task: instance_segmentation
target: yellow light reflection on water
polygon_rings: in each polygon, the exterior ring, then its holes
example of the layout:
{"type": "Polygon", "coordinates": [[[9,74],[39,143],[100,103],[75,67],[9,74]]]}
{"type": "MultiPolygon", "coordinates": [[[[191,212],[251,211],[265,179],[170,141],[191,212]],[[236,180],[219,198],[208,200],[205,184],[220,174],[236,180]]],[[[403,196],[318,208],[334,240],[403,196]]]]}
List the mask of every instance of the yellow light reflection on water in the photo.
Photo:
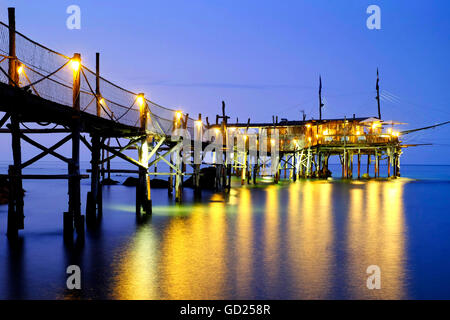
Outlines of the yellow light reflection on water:
{"type": "Polygon", "coordinates": [[[263,281],[269,286],[276,281],[280,270],[279,265],[281,264],[280,257],[279,222],[280,216],[279,211],[279,186],[275,185],[270,185],[265,188],[266,194],[266,205],[264,215],[264,262],[266,277],[263,281]]]}
{"type": "Polygon", "coordinates": [[[315,299],[326,298],[332,285],[333,265],[333,216],[331,200],[331,195],[333,184],[331,183],[319,181],[306,181],[303,185],[301,212],[298,217],[298,241],[297,239],[298,252],[296,258],[297,266],[296,270],[297,294],[303,298],[310,299],[315,299]]]}
{"type": "Polygon", "coordinates": [[[172,218],[163,235],[164,241],[161,250],[160,270],[163,281],[160,285],[161,289],[161,295],[163,299],[223,299],[226,270],[225,259],[226,240],[225,203],[216,199],[207,206],[194,206],[192,212],[189,217],[172,218]]]}
{"type": "Polygon", "coordinates": [[[252,260],[254,244],[253,231],[253,215],[254,213],[252,208],[251,191],[246,188],[241,188],[239,192],[238,213],[237,211],[236,237],[237,245],[236,243],[237,260],[235,272],[236,277],[237,299],[249,299],[252,292],[250,285],[252,281],[254,271],[252,267],[253,260],[252,260]]]}
{"type": "Polygon", "coordinates": [[[350,293],[352,297],[360,299],[371,298],[400,299],[405,297],[405,272],[404,268],[405,252],[405,239],[403,203],[402,195],[404,184],[401,180],[384,182],[372,181],[359,188],[353,188],[350,192],[350,203],[348,219],[348,235],[347,239],[348,255],[348,271],[350,293]],[[366,270],[369,265],[378,265],[381,270],[381,290],[369,290],[366,285],[367,276],[366,270]]]}
{"type": "Polygon", "coordinates": [[[146,225],[139,228],[130,245],[124,251],[116,255],[120,261],[116,261],[118,265],[115,271],[114,282],[112,293],[115,299],[157,299],[159,295],[158,288],[158,243],[153,226],[146,225]]]}

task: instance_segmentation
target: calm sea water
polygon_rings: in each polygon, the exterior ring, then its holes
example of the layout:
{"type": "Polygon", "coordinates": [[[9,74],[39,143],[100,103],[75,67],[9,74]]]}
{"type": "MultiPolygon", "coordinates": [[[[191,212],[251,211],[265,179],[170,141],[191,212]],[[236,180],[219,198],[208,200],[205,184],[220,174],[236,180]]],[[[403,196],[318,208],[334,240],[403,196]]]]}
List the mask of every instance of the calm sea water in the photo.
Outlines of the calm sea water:
{"type": "MultiPolygon", "coordinates": [[[[65,181],[25,181],[25,229],[17,246],[11,247],[6,239],[7,206],[0,206],[0,299],[58,299],[62,298],[109,299],[377,299],[450,299],[450,166],[402,166],[403,178],[389,181],[299,181],[295,183],[283,182],[279,185],[264,184],[233,188],[228,195],[203,192],[202,202],[194,202],[191,189],[184,190],[184,205],[176,205],[165,190],[152,190],[154,216],[140,225],[135,221],[134,207],[135,195],[134,188],[120,185],[104,187],[104,216],[98,231],[87,231],[84,246],[64,246],[62,235],[62,212],[67,210],[67,185],[65,181]],[[66,266],[78,264],[82,271],[82,290],[75,292],[66,289],[66,266]],[[366,286],[366,267],[377,264],[381,269],[381,290],[368,290],[366,286]]],[[[59,173],[65,170],[56,163],[44,163],[30,171],[59,173]]],[[[90,180],[82,180],[83,208],[90,180]]],[[[120,182],[126,177],[114,176],[120,182]]]]}

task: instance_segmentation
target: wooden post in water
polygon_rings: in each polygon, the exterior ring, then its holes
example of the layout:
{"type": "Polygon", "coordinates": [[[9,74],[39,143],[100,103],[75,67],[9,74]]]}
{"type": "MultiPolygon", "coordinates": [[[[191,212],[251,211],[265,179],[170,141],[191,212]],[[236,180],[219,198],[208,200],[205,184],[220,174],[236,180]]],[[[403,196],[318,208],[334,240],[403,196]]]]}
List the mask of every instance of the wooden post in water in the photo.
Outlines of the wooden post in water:
{"type": "Polygon", "coordinates": [[[378,151],[376,151],[375,162],[375,177],[378,178],[379,178],[379,156],[378,151]]]}
{"type": "Polygon", "coordinates": [[[194,194],[197,198],[201,196],[200,175],[200,171],[202,159],[202,130],[201,115],[200,115],[194,126],[194,171],[193,178],[194,190],[194,194]]]}
{"type": "Polygon", "coordinates": [[[401,152],[399,148],[396,153],[396,177],[400,177],[400,156],[401,152]]]}
{"type": "Polygon", "coordinates": [[[247,142],[246,135],[242,138],[244,139],[243,146],[244,149],[242,153],[242,164],[241,181],[241,185],[244,185],[245,183],[246,178],[247,174],[247,147],[246,149],[247,142]]]}
{"type": "Polygon", "coordinates": [[[349,153],[348,162],[348,178],[352,179],[353,177],[353,152],[350,151],[349,153]]]}
{"type": "MultiPolygon", "coordinates": [[[[73,71],[73,109],[74,113],[71,126],[72,132],[72,159],[68,166],[69,176],[69,213],[73,216],[74,226],[79,237],[84,237],[84,217],[81,213],[81,200],[80,177],[80,108],[80,75],[82,66],[81,63],[81,56],[79,53],[75,53],[71,64],[73,71]]],[[[70,227],[68,231],[70,233],[70,227]]]]}
{"type": "MultiPolygon", "coordinates": [[[[102,213],[102,196],[100,180],[99,161],[100,163],[100,138],[99,133],[93,133],[91,136],[91,143],[92,147],[91,154],[91,189],[87,196],[86,213],[86,221],[88,227],[95,226],[97,218],[97,213],[100,217],[102,213]]],[[[96,113],[98,117],[101,117],[101,106],[100,83],[100,64],[99,53],[96,53],[96,113]]]]}
{"type": "MultiPolygon", "coordinates": [[[[140,143],[138,147],[138,160],[141,165],[143,165],[139,167],[139,174],[138,183],[136,189],[136,216],[138,220],[142,217],[141,208],[143,208],[146,214],[152,214],[151,186],[150,185],[150,179],[148,173],[148,157],[149,153],[148,144],[148,137],[146,136],[140,143]]],[[[138,100],[140,115],[140,129],[143,134],[147,135],[147,123],[149,111],[147,102],[146,102],[144,93],[140,93],[137,98],[138,100]]]]}
{"type": "Polygon", "coordinates": [[[361,173],[360,175],[361,171],[360,169],[361,163],[361,157],[360,150],[358,150],[357,161],[358,179],[362,178],[361,177],[361,173]]]}
{"type": "MultiPolygon", "coordinates": [[[[174,133],[180,126],[182,115],[181,111],[178,111],[174,114],[172,128],[173,126],[172,135],[174,134],[174,133]]],[[[171,196],[173,192],[173,170],[171,166],[169,166],[169,171],[170,175],[168,177],[168,192],[169,196],[171,196]]],[[[173,153],[169,154],[169,164],[173,164],[173,153]]]]}
{"type": "Polygon", "coordinates": [[[389,178],[391,174],[391,158],[389,155],[387,158],[387,177],[389,178]]]}
{"type": "MultiPolygon", "coordinates": [[[[8,236],[11,240],[18,236],[18,230],[24,228],[24,219],[22,185],[21,154],[21,147],[19,118],[15,113],[11,113],[10,124],[13,159],[14,164],[8,171],[10,183],[10,187],[14,189],[11,193],[10,200],[12,200],[8,207],[8,236]]],[[[14,86],[18,86],[19,82],[19,75],[17,70],[16,51],[16,41],[15,12],[15,8],[8,8],[9,30],[9,78],[9,85],[14,86]]]]}

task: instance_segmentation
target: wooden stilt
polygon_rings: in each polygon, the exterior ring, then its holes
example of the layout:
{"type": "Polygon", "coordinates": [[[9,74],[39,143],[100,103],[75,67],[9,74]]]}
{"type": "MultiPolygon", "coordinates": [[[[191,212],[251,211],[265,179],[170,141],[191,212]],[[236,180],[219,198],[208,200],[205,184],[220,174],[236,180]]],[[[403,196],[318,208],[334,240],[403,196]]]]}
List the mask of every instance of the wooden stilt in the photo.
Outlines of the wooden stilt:
{"type": "MultiPolygon", "coordinates": [[[[141,140],[138,149],[138,162],[142,165],[139,168],[139,172],[138,185],[136,189],[136,215],[138,219],[141,218],[141,209],[143,208],[145,213],[149,215],[152,213],[152,207],[151,192],[150,179],[148,173],[149,157],[148,138],[147,136],[146,138],[141,140]]],[[[148,111],[148,106],[143,93],[140,93],[139,96],[142,97],[142,103],[140,106],[140,129],[143,134],[147,134],[147,122],[149,110],[148,111]]]]}
{"type": "Polygon", "coordinates": [[[376,153],[375,162],[375,177],[378,178],[379,178],[379,155],[380,154],[376,153]]]}
{"type": "Polygon", "coordinates": [[[79,62],[80,67],[73,71],[73,103],[74,115],[72,119],[71,130],[72,128],[72,157],[68,166],[69,180],[69,213],[73,215],[75,229],[80,239],[84,238],[84,217],[81,213],[81,200],[80,177],[80,98],[80,78],[81,58],[80,54],[76,53],[73,59],[79,62]]]}
{"type": "Polygon", "coordinates": [[[242,153],[242,164],[241,181],[241,185],[244,185],[247,177],[247,154],[246,145],[244,141],[244,150],[242,153]]]}
{"type": "Polygon", "coordinates": [[[361,165],[361,155],[359,151],[358,152],[357,159],[357,163],[358,169],[357,167],[358,173],[358,179],[362,178],[361,177],[361,169],[360,171],[361,167],[360,169],[361,165]]]}
{"type": "Polygon", "coordinates": [[[176,159],[175,159],[177,171],[175,177],[175,198],[176,202],[181,203],[182,199],[181,177],[181,155],[180,151],[181,147],[180,143],[175,152],[176,154],[176,159]]]}
{"type": "MultiPolygon", "coordinates": [[[[8,211],[8,236],[11,238],[15,238],[18,234],[18,230],[24,228],[24,216],[22,187],[21,168],[21,147],[19,118],[16,114],[11,114],[10,121],[11,140],[14,166],[9,168],[9,183],[12,190],[10,193],[10,200],[13,202],[9,204],[8,211]]],[[[18,85],[19,81],[19,76],[17,72],[16,49],[15,8],[8,8],[9,32],[9,54],[11,58],[9,60],[9,85],[14,86],[18,85]]]]}
{"type": "Polygon", "coordinates": [[[391,158],[389,155],[387,158],[387,174],[388,178],[390,177],[391,173],[391,158]]]}

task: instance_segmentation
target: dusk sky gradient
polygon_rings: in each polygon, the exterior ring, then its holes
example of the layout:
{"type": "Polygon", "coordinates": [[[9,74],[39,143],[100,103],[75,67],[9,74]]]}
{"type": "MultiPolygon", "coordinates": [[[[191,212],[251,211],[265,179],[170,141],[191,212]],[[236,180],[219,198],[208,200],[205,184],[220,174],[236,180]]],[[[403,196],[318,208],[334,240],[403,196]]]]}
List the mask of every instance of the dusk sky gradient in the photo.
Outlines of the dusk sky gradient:
{"type": "MultiPolygon", "coordinates": [[[[323,111],[324,117],[376,116],[377,110],[375,96],[376,68],[380,68],[380,84],[382,96],[382,115],[384,120],[396,120],[408,123],[400,129],[411,129],[450,120],[450,40],[450,1],[381,1],[377,0],[315,1],[219,1],[215,0],[165,1],[46,1],[17,0],[13,1],[0,1],[0,20],[7,23],[7,6],[16,6],[17,30],[34,40],[67,55],[80,51],[84,65],[95,67],[95,52],[101,52],[101,73],[105,78],[135,92],[145,92],[150,99],[164,106],[185,111],[195,118],[199,113],[212,119],[220,111],[221,101],[226,100],[228,114],[244,123],[250,117],[252,121],[270,122],[273,114],[291,120],[300,119],[302,109],[311,117],[318,118],[318,77],[322,76],[325,107],[323,111]],[[381,7],[381,30],[369,30],[366,26],[367,6],[375,4],[381,7]],[[75,3],[81,7],[81,30],[66,29],[67,7],[75,3]]],[[[450,164],[450,125],[411,136],[407,141],[413,143],[435,143],[435,145],[407,149],[402,158],[402,163],[450,164]]],[[[2,149],[0,161],[12,160],[8,135],[1,135],[0,142],[2,149]]],[[[24,150],[25,159],[38,152],[27,146],[24,150]]],[[[89,155],[85,152],[82,159],[87,160],[89,155]]],[[[46,139],[49,145],[54,137],[46,139]]]]}

